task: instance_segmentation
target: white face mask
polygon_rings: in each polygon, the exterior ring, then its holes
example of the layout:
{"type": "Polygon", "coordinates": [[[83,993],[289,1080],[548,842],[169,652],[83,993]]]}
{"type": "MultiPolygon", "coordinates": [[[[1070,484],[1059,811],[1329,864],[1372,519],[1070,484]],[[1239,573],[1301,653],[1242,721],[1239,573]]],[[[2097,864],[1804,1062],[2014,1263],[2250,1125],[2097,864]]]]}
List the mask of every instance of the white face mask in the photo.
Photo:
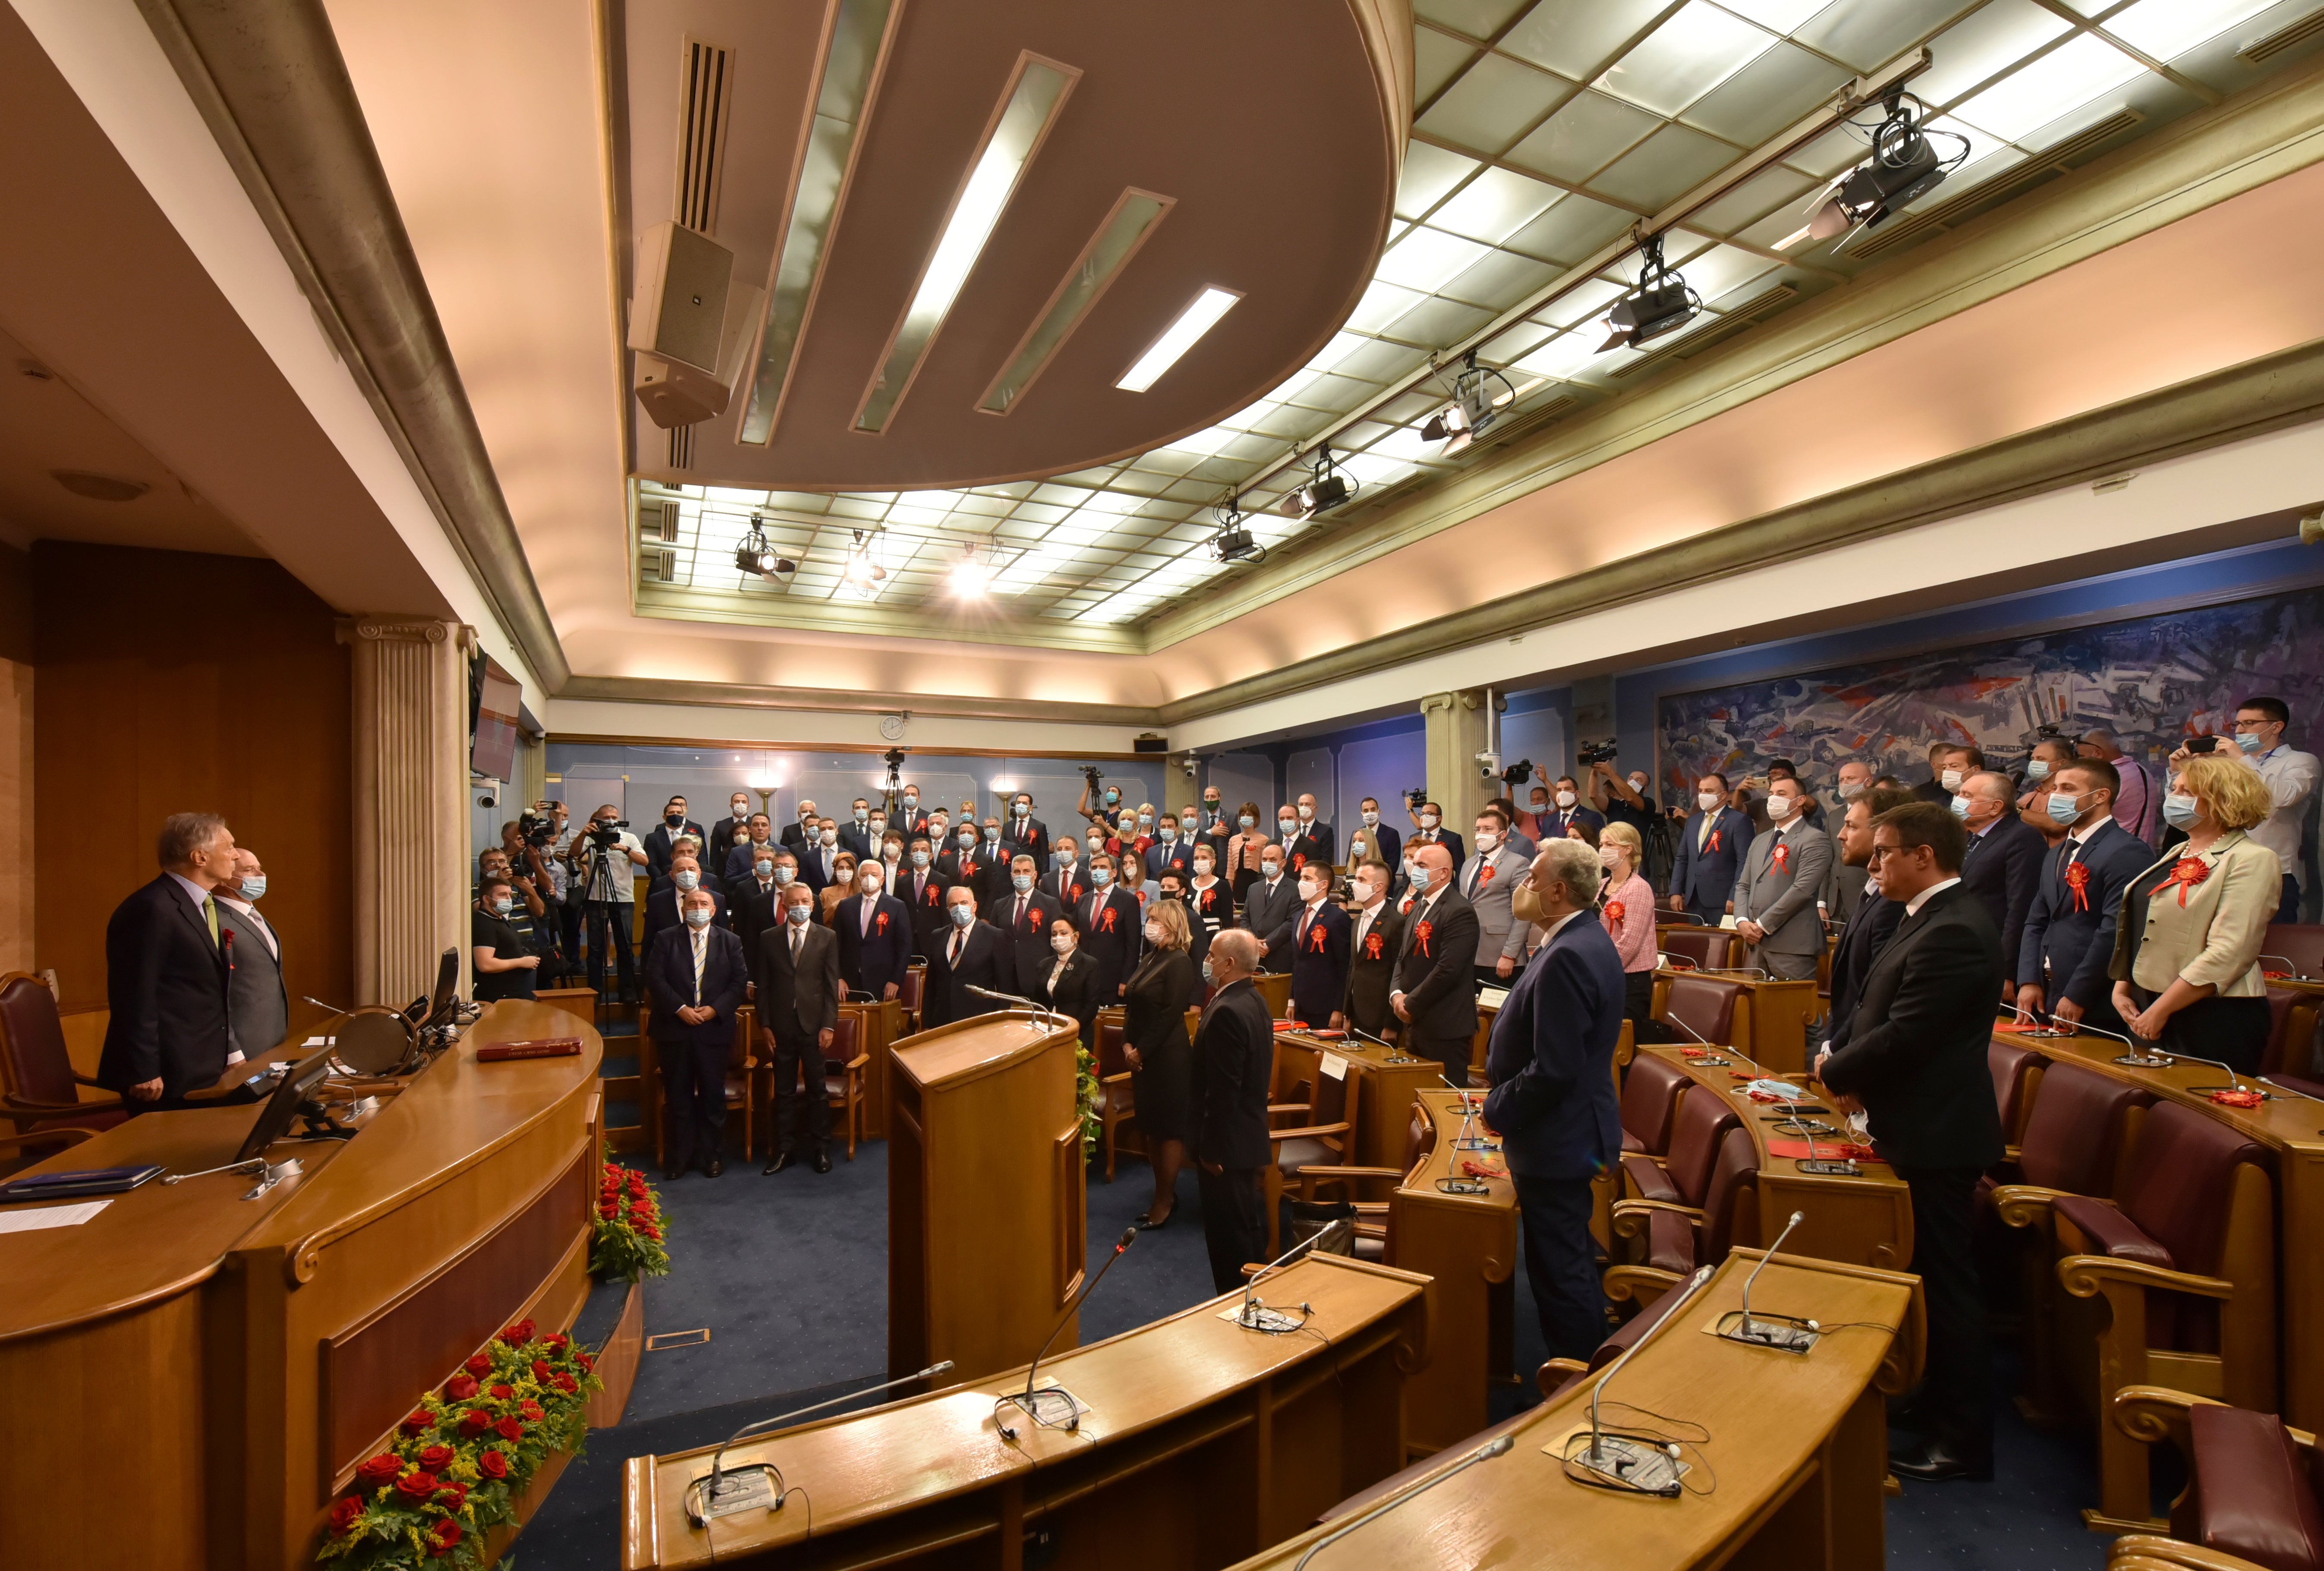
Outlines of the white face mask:
{"type": "Polygon", "coordinates": [[[1698,792],[1697,800],[1702,810],[1707,813],[1717,809],[1724,799],[1716,790],[1703,790],[1698,792]]]}
{"type": "Polygon", "coordinates": [[[1569,809],[1574,807],[1578,799],[1576,792],[1561,789],[1555,795],[1555,802],[1560,809],[1569,809]]]}
{"type": "Polygon", "coordinates": [[[1312,881],[1303,880],[1299,886],[1300,896],[1304,903],[1311,903],[1323,896],[1323,886],[1312,881]]]}
{"type": "Polygon", "coordinates": [[[1074,938],[1070,935],[1053,935],[1051,941],[1053,950],[1061,957],[1068,956],[1072,953],[1075,946],[1074,938]]]}
{"type": "Polygon", "coordinates": [[[1498,843],[1498,836],[1492,830],[1480,828],[1475,832],[1476,848],[1481,854],[1489,853],[1498,843]]]}
{"type": "Polygon", "coordinates": [[[1798,798],[1786,794],[1770,795],[1766,801],[1771,818],[1779,823],[1786,822],[1797,810],[1798,798]]]}
{"type": "Polygon", "coordinates": [[[874,838],[884,834],[888,824],[884,818],[875,818],[871,821],[870,828],[874,838]]]}
{"type": "Polygon", "coordinates": [[[690,892],[698,887],[700,880],[698,873],[688,870],[681,870],[673,874],[673,883],[680,891],[690,892]]]}
{"type": "Polygon", "coordinates": [[[1367,827],[1376,827],[1378,824],[1379,816],[1376,809],[1363,810],[1360,816],[1363,823],[1367,827]]]}
{"type": "Polygon", "coordinates": [[[1208,877],[1213,873],[1214,862],[1207,858],[1196,860],[1194,864],[1194,874],[1198,877],[1208,877]]]}
{"type": "Polygon", "coordinates": [[[1424,829],[1434,829],[1437,827],[1440,821],[1439,815],[1433,813],[1424,813],[1420,815],[1419,821],[1424,829]]]}
{"type": "Polygon", "coordinates": [[[835,829],[825,829],[820,831],[818,837],[819,844],[825,846],[831,846],[836,845],[837,834],[835,829]]]}
{"type": "Polygon", "coordinates": [[[1628,783],[1632,790],[1642,796],[1645,794],[1648,782],[1645,776],[1634,776],[1628,777],[1628,783]]]}
{"type": "Polygon", "coordinates": [[[1314,817],[1314,809],[1311,806],[1302,805],[1296,809],[1297,818],[1303,822],[1311,820],[1314,817]]]}
{"type": "Polygon", "coordinates": [[[1146,939],[1152,943],[1159,943],[1163,937],[1163,927],[1158,921],[1149,920],[1144,924],[1143,930],[1146,939]]]}
{"type": "Polygon", "coordinates": [[[729,805],[733,818],[738,820],[747,819],[748,814],[747,801],[738,800],[729,805]]]}
{"type": "Polygon", "coordinates": [[[1365,880],[1357,883],[1354,886],[1359,904],[1370,905],[1378,901],[1384,893],[1383,887],[1374,881],[1365,880]]]}
{"type": "Polygon", "coordinates": [[[864,895],[875,895],[882,890],[882,881],[877,874],[858,879],[858,888],[864,895]]]}
{"type": "Polygon", "coordinates": [[[1948,791],[1956,791],[1964,777],[1960,770],[1954,768],[1948,768],[1942,772],[1940,777],[1940,783],[1948,791]]]}

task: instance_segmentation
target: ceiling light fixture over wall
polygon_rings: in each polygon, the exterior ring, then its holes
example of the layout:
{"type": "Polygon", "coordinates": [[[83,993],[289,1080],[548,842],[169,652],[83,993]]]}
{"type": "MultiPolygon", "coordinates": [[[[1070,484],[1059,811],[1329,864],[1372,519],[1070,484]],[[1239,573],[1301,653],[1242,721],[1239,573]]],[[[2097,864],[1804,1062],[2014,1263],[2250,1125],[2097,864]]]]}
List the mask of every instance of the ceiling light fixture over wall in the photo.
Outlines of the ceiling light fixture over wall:
{"type": "Polygon", "coordinates": [[[1204,551],[1212,559],[1226,563],[1247,562],[1254,566],[1264,562],[1268,554],[1265,547],[1258,543],[1245,524],[1237,496],[1230,496],[1217,511],[1216,517],[1220,526],[1218,532],[1204,544],[1204,551]]]}
{"type": "Polygon", "coordinates": [[[854,419],[854,430],[874,434],[884,431],[922,365],[928,349],[1039,146],[1052,126],[1081,71],[1026,51],[1020,55],[1008,91],[945,221],[944,226],[854,419]]]}
{"type": "Polygon", "coordinates": [[[952,570],[949,580],[951,591],[955,598],[963,600],[982,599],[988,592],[991,577],[989,566],[979,555],[977,546],[971,544],[965,548],[962,558],[952,570]]]}
{"type": "Polygon", "coordinates": [[[1204,288],[1116,383],[1118,389],[1140,393],[1148,390],[1210,330],[1241,297],[1241,292],[1212,286],[1204,288]]]}
{"type": "Polygon", "coordinates": [[[1455,374],[1450,402],[1422,428],[1421,436],[1426,441],[1445,443],[1439,456],[1450,457],[1464,449],[1477,435],[1497,421],[1499,410],[1514,402],[1519,393],[1502,373],[1489,366],[1480,366],[1475,351],[1463,356],[1462,369],[1455,374]],[[1491,384],[1499,382],[1501,388],[1497,393],[1491,384]]]}
{"type": "Polygon", "coordinates": [[[878,559],[879,541],[882,531],[875,529],[871,531],[853,531],[854,545],[842,573],[843,585],[856,597],[868,600],[877,596],[890,576],[878,559]]]}
{"type": "Polygon", "coordinates": [[[1334,462],[1327,442],[1319,447],[1306,483],[1286,493],[1278,505],[1285,516],[1309,518],[1345,504],[1361,488],[1334,462]]]}
{"type": "Polygon", "coordinates": [[[1872,158],[1840,176],[1807,205],[1804,226],[1775,244],[1778,250],[1786,250],[1803,241],[1822,241],[1855,229],[1835,250],[1842,249],[1941,184],[1969,156],[1969,140],[1960,134],[1927,129],[1927,106],[1898,87],[1886,95],[1884,119],[1868,127],[1852,120],[1848,125],[1868,135],[1872,158]],[[1950,157],[1941,156],[1932,137],[1958,144],[1950,157]]]}
{"type": "Polygon", "coordinates": [[[1702,302],[1679,273],[1670,270],[1665,262],[1662,235],[1643,235],[1637,243],[1642,266],[1637,283],[1613,304],[1605,319],[1609,336],[1596,352],[1601,354],[1617,347],[1635,347],[1684,327],[1701,312],[1702,302]]]}

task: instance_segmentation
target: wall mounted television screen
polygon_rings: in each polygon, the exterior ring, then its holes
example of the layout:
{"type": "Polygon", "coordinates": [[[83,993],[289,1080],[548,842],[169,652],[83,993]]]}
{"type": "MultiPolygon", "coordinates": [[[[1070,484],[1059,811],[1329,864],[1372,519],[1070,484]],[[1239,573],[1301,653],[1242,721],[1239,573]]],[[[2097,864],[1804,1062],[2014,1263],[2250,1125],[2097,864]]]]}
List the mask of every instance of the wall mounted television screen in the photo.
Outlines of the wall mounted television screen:
{"type": "Polygon", "coordinates": [[[521,689],[517,682],[487,657],[483,656],[473,708],[471,765],[475,773],[506,782],[513,778],[520,726],[521,689]]]}

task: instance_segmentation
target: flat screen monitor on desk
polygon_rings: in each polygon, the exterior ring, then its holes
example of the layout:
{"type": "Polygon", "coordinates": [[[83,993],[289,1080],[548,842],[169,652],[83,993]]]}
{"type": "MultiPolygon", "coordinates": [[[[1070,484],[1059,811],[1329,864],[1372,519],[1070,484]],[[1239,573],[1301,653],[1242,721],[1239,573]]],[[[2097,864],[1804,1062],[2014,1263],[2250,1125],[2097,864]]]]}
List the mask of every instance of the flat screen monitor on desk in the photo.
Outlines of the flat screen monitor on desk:
{"type": "Polygon", "coordinates": [[[294,1063],[275,1086],[234,1160],[239,1164],[263,1157],[271,1145],[285,1137],[303,1104],[311,1099],[313,1090],[332,1074],[332,1049],[327,1047],[294,1063]]]}
{"type": "Polygon", "coordinates": [[[441,956],[438,976],[431,993],[423,1000],[416,1000],[405,1012],[418,1030],[423,1030],[447,1023],[457,1003],[456,993],[460,963],[459,950],[456,947],[447,947],[441,956]]]}

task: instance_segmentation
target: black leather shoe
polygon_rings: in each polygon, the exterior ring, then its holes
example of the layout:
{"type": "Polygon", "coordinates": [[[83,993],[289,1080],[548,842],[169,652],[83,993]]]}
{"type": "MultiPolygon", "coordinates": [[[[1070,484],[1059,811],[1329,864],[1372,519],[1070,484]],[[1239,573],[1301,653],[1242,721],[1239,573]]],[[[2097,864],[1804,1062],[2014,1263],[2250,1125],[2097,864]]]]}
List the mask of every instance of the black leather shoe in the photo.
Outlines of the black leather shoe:
{"type": "Polygon", "coordinates": [[[776,1174],[794,1165],[795,1160],[794,1154],[788,1151],[784,1151],[778,1153],[772,1160],[762,1169],[762,1176],[776,1174]]]}
{"type": "Polygon", "coordinates": [[[1135,1222],[1135,1225],[1139,1231],[1155,1231],[1167,1227],[1175,1215],[1175,1210],[1165,1214],[1159,1221],[1151,1219],[1150,1214],[1139,1215],[1135,1222]]]}
{"type": "Polygon", "coordinates": [[[833,1166],[829,1154],[825,1151],[817,1151],[812,1162],[813,1170],[819,1175],[826,1175],[831,1172],[833,1166]]]}
{"type": "Polygon", "coordinates": [[[1979,1444],[1932,1437],[1912,1450],[1892,1455],[1889,1467],[1898,1476],[1932,1483],[1957,1480],[1988,1482],[1995,1477],[1990,1443],[1979,1444]]]}
{"type": "Polygon", "coordinates": [[[714,1157],[709,1162],[706,1170],[707,1176],[714,1178],[721,1177],[724,1171],[723,1159],[714,1157]]]}
{"type": "Polygon", "coordinates": [[[666,1167],[661,1176],[665,1183],[674,1182],[685,1176],[687,1169],[682,1166],[666,1167]]]}

